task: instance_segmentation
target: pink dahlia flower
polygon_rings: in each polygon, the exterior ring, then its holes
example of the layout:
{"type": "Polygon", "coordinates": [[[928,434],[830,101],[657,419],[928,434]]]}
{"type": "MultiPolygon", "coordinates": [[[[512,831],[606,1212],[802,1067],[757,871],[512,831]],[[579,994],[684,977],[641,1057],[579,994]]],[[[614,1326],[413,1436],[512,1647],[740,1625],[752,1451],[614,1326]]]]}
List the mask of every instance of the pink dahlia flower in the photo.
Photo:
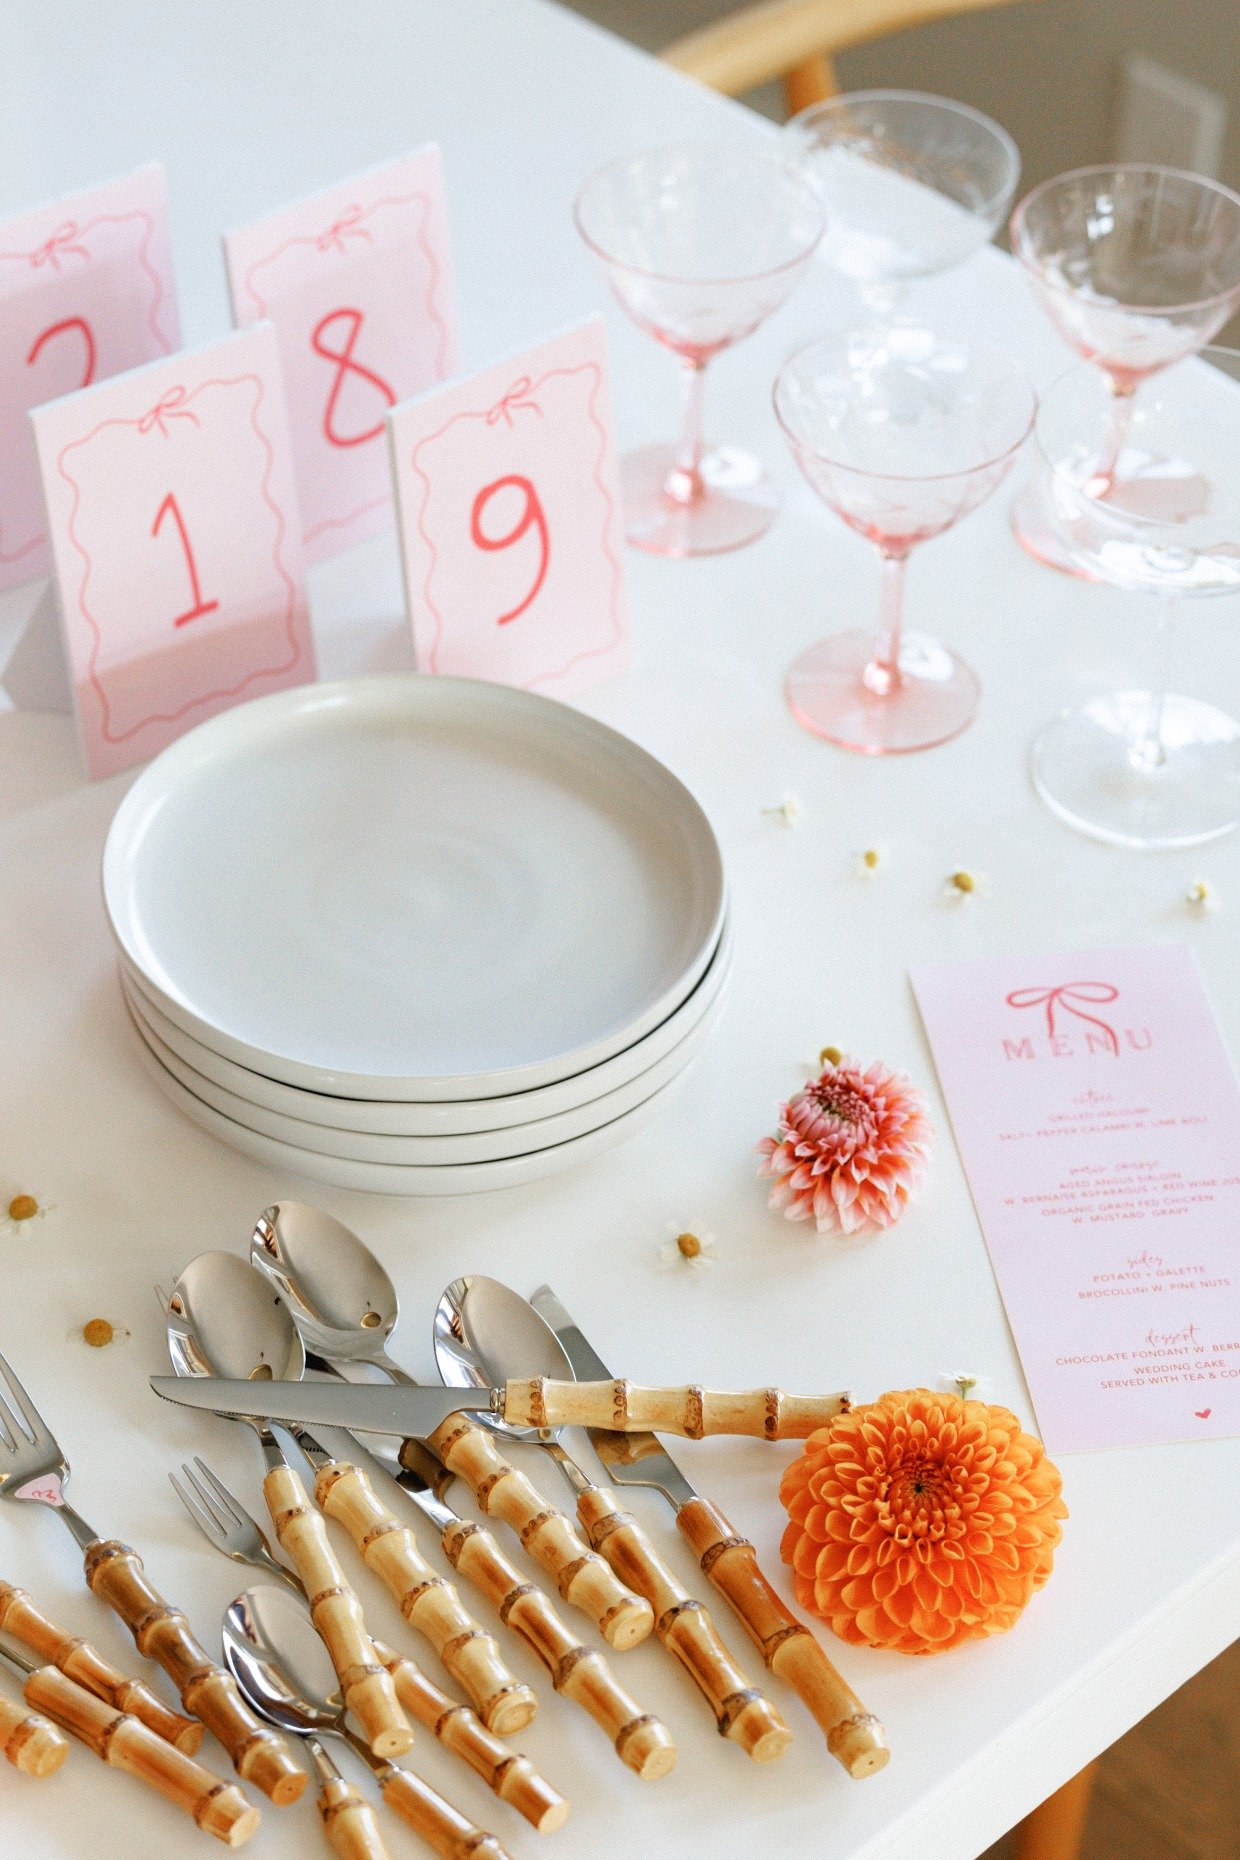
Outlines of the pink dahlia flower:
{"type": "Polygon", "coordinates": [[[893,1225],[923,1182],[933,1133],[922,1095],[905,1076],[876,1063],[865,1072],[846,1058],[826,1066],[819,1076],[781,1108],[779,1133],[760,1142],[761,1173],[773,1178],[768,1203],[792,1221],[814,1220],[819,1233],[852,1233],[893,1225]]]}

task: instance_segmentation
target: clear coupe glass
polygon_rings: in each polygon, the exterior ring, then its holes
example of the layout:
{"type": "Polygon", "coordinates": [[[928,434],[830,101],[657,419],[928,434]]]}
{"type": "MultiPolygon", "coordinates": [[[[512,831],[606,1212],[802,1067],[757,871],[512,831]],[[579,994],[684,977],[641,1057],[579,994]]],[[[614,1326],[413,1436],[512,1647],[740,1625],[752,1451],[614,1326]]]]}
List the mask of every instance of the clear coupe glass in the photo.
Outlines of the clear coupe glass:
{"type": "Polygon", "coordinates": [[[685,370],[686,408],[680,443],[651,446],[622,458],[621,471],[628,539],[648,551],[673,556],[718,553],[748,544],[767,531],[780,505],[776,484],[759,459],[735,447],[706,447],[701,433],[705,368],[714,357],[751,333],[787,300],[823,234],[823,212],[814,190],[776,158],[729,147],[689,145],[644,152],[610,163],[584,184],[575,203],[575,223],[621,305],[636,325],[678,356],[685,370]]]}
{"type": "Polygon", "coordinates": [[[786,691],[791,710],[803,727],[843,747],[874,755],[920,750],[945,741],[967,728],[976,708],[980,685],[969,667],[938,640],[902,632],[904,569],[914,546],[943,533],[984,502],[999,485],[1032,427],[1037,401],[1027,378],[1005,352],[986,344],[952,341],[903,323],[887,331],[831,335],[793,355],[774,383],[775,411],[798,464],[812,487],[846,525],[876,545],[884,564],[878,635],[858,630],[833,633],[801,655],[787,674],[786,691]]]}
{"type": "Polygon", "coordinates": [[[916,92],[873,90],[845,94],[808,108],[791,119],[784,132],[791,161],[811,181],[823,203],[828,222],[821,252],[856,288],[877,318],[892,318],[912,282],[958,266],[993,235],[1006,216],[1020,176],[1020,156],[1012,137],[980,112],[953,101],[916,92]]]}
{"type": "MultiPolygon", "coordinates": [[[[1040,185],[1019,204],[1011,219],[1011,243],[1055,329],[1076,354],[1099,367],[1111,396],[1109,434],[1104,450],[1114,457],[1123,449],[1135,393],[1146,379],[1208,344],[1240,304],[1240,196],[1213,180],[1156,165],[1128,163],[1069,171],[1040,185]]],[[[1087,577],[1093,572],[1064,550],[1053,514],[1042,500],[1038,473],[1015,501],[1012,512],[1015,535],[1029,553],[1052,566],[1087,577]]]]}
{"type": "Polygon", "coordinates": [[[1032,746],[1032,775],[1038,792],[1053,812],[1092,837],[1137,849],[1191,846],[1226,834],[1240,819],[1240,723],[1215,705],[1168,693],[1174,618],[1181,600],[1240,593],[1240,352],[1208,347],[1152,383],[1135,399],[1118,453],[1114,447],[1112,394],[1103,373],[1085,365],[1072,370],[1047,392],[1038,417],[1036,455],[1039,491],[1065,556],[1094,578],[1156,598],[1158,617],[1152,673],[1141,686],[1104,695],[1051,721],[1032,746]]]}

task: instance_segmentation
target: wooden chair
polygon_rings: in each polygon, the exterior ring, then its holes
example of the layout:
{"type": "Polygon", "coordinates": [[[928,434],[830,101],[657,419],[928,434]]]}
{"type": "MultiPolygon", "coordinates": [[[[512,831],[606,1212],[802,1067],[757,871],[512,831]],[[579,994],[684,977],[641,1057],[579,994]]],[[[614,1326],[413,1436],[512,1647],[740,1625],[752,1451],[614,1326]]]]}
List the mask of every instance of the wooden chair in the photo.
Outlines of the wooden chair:
{"type": "Polygon", "coordinates": [[[1010,3],[1014,0],[759,0],[672,44],[662,52],[663,60],[712,88],[734,97],[776,78],[782,78],[790,115],[839,91],[831,56],[856,44],[945,17],[1010,3]]]}

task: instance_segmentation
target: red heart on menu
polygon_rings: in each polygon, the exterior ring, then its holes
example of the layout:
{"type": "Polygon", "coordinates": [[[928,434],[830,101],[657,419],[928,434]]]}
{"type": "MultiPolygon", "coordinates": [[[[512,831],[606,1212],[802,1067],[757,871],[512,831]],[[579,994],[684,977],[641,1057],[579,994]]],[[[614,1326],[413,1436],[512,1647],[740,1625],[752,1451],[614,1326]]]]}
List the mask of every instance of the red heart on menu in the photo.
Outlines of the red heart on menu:
{"type": "Polygon", "coordinates": [[[1205,1419],[1209,1418],[1212,1412],[1211,1408],[1207,1407],[1205,1410],[1195,1411],[1196,1418],[1205,1419]]]}

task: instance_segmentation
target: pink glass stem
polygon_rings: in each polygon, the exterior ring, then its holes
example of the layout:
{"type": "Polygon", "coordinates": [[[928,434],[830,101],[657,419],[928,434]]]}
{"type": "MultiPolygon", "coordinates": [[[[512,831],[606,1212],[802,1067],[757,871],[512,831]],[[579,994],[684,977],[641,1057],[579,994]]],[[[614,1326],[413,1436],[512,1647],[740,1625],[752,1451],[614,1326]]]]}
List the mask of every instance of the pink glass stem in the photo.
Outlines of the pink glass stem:
{"type": "Polygon", "coordinates": [[[701,472],[702,442],[702,421],[706,364],[704,360],[686,360],[684,364],[686,380],[684,415],[676,465],[669,475],[664,488],[668,498],[680,505],[691,505],[706,496],[706,486],[701,472]]]}
{"type": "Polygon", "coordinates": [[[1102,451],[1096,471],[1089,485],[1089,495],[1100,498],[1109,494],[1117,466],[1130,430],[1136,381],[1127,382],[1108,376],[1113,397],[1102,451]]]}
{"type": "Polygon", "coordinates": [[[1178,606],[1177,596],[1171,592],[1160,597],[1155,640],[1155,674],[1151,684],[1146,727],[1130,752],[1131,764],[1140,771],[1153,771],[1167,761],[1167,754],[1163,738],[1163,725],[1178,606]]]}
{"type": "Polygon", "coordinates": [[[881,552],[883,564],[878,633],[873,654],[863,673],[863,681],[870,691],[879,697],[889,697],[900,685],[899,661],[907,549],[895,552],[886,549],[881,552]]]}

